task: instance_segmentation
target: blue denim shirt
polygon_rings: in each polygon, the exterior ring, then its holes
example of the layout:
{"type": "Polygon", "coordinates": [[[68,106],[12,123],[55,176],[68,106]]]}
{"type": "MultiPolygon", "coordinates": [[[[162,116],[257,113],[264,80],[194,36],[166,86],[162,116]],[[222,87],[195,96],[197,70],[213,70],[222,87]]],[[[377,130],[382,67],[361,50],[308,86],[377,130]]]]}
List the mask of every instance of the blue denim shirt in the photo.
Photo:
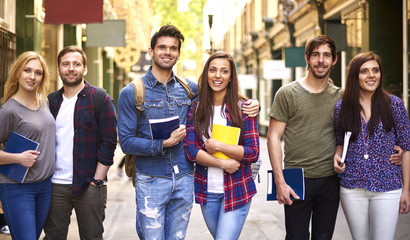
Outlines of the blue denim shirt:
{"type": "MultiPolygon", "coordinates": [[[[137,111],[134,96],[134,87],[130,84],[123,88],[120,94],[118,102],[118,128],[120,144],[124,153],[135,155],[136,161],[136,171],[148,176],[172,177],[173,173],[178,176],[191,172],[193,169],[193,164],[187,161],[184,150],[184,139],[175,146],[168,148],[163,148],[163,140],[152,140],[148,120],[153,119],[165,118],[178,115],[180,120],[180,124],[186,125],[187,118],[187,114],[191,101],[188,97],[187,93],[180,83],[175,78],[174,73],[166,86],[156,79],[151,72],[151,66],[148,71],[143,77],[145,88],[145,100],[143,104],[139,122],[137,123],[137,111]],[[138,136],[136,136],[137,125],[138,124],[138,136]]],[[[198,90],[197,84],[188,80],[192,92],[197,96],[198,90]]]]}

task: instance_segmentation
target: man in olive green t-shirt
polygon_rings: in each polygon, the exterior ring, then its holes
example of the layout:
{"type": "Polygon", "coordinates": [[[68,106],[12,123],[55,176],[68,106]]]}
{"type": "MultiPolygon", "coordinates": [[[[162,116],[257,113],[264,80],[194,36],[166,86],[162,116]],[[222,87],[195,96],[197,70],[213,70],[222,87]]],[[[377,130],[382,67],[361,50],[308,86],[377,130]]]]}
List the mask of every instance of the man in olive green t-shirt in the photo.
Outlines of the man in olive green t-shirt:
{"type": "Polygon", "coordinates": [[[281,87],[276,95],[269,115],[270,119],[268,134],[268,150],[277,189],[277,199],[280,204],[285,204],[285,217],[286,239],[309,239],[309,224],[312,217],[312,239],[332,239],[339,203],[339,181],[333,169],[333,156],[335,152],[335,141],[333,115],[335,105],[341,95],[341,90],[329,82],[329,77],[332,67],[337,63],[336,47],[334,41],[325,35],[311,38],[306,44],[305,59],[308,66],[308,73],[306,77],[281,87]],[[299,198],[292,189],[285,182],[282,171],[282,151],[280,143],[283,134],[284,138],[285,168],[304,168],[305,174],[305,199],[301,201],[293,201],[289,199],[291,194],[295,199],[299,198]]]}

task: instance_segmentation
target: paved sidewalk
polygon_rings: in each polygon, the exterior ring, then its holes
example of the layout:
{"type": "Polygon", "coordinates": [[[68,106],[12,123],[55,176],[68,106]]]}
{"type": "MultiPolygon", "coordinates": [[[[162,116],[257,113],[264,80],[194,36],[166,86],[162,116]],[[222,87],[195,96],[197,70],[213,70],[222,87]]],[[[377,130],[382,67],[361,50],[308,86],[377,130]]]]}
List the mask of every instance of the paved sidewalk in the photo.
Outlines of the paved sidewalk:
{"type": "MultiPolygon", "coordinates": [[[[115,161],[109,172],[108,199],[106,213],[106,218],[104,222],[105,229],[104,240],[125,240],[138,239],[135,229],[135,192],[131,182],[126,176],[120,177],[117,174],[117,166],[123,155],[119,147],[116,152],[115,161]]],[[[270,201],[266,201],[266,173],[268,169],[271,169],[266,146],[266,139],[261,137],[261,156],[263,163],[260,171],[261,183],[257,183],[258,194],[253,198],[251,209],[239,240],[283,240],[285,235],[283,207],[276,202],[270,201]]],[[[194,204],[186,238],[188,240],[211,240],[212,238],[204,222],[199,206],[194,204]]],[[[347,240],[352,239],[342,210],[340,207],[333,240],[347,240]]],[[[399,216],[395,240],[399,240],[410,239],[410,214],[399,216]]],[[[74,211],[70,227],[68,240],[79,240],[77,225],[74,211]]],[[[9,240],[12,238],[8,235],[0,234],[0,240],[9,240]]]]}

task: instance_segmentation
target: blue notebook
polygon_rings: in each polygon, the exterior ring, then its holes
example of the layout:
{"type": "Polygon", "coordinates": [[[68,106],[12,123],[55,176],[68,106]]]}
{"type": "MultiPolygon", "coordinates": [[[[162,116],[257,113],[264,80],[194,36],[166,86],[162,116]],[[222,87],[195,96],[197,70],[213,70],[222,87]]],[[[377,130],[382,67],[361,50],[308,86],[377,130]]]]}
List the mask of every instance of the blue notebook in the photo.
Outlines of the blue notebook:
{"type": "Polygon", "coordinates": [[[149,123],[151,132],[152,139],[168,139],[173,131],[177,129],[179,126],[179,116],[174,116],[174,117],[159,119],[149,119],[149,123]]]}
{"type": "MultiPolygon", "coordinates": [[[[285,181],[295,192],[300,198],[299,200],[304,200],[305,196],[304,168],[295,168],[293,169],[284,169],[283,172],[284,177],[285,181]]],[[[268,170],[268,176],[267,183],[268,187],[267,192],[267,199],[268,201],[272,201],[277,200],[276,195],[276,187],[273,175],[273,171],[272,170],[268,170]]],[[[290,195],[291,201],[295,199],[291,196],[290,195]]]]}
{"type": "MultiPolygon", "coordinates": [[[[21,153],[28,150],[37,150],[40,144],[14,132],[11,132],[4,149],[5,152],[12,153],[21,153]]],[[[12,164],[0,165],[0,173],[4,175],[9,178],[21,183],[23,183],[26,177],[29,168],[26,167],[17,163],[12,164]]]]}

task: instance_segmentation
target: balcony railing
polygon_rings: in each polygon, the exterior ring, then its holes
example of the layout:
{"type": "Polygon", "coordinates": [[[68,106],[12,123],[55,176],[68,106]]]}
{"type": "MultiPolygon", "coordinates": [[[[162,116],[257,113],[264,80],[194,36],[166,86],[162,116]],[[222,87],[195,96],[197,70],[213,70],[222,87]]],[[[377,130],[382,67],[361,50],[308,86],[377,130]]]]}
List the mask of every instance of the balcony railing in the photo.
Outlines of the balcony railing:
{"type": "Polygon", "coordinates": [[[9,68],[15,59],[16,55],[16,35],[4,29],[0,28],[0,60],[1,58],[0,65],[0,100],[4,95],[4,85],[7,79],[7,76],[9,68]]]}

